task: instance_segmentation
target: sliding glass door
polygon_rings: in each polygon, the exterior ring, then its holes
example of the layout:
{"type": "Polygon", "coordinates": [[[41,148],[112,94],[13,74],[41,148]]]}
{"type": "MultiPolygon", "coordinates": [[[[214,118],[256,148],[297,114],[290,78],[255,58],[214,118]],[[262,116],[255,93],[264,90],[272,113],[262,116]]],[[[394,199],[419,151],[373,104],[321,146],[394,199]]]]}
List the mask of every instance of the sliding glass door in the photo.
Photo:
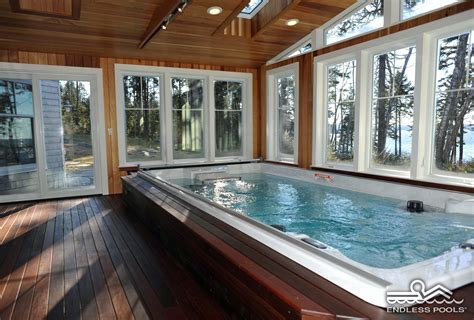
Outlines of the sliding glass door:
{"type": "Polygon", "coordinates": [[[45,198],[78,196],[102,193],[100,169],[97,91],[97,81],[80,76],[24,75],[20,77],[0,77],[0,202],[45,198]]]}

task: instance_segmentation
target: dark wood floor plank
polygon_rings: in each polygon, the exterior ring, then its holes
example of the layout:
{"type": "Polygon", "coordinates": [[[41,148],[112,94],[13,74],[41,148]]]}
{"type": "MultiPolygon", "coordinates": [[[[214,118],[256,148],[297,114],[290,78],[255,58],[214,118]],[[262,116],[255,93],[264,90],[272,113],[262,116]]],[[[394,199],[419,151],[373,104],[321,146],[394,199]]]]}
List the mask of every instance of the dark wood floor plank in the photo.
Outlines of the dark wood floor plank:
{"type": "Polygon", "coordinates": [[[0,319],[10,319],[12,315],[15,304],[26,268],[31,248],[29,244],[33,242],[36,232],[35,224],[37,223],[37,219],[34,214],[36,210],[36,206],[31,206],[25,209],[26,211],[24,224],[18,229],[22,231],[16,233],[16,237],[10,240],[12,244],[11,249],[11,254],[7,256],[7,260],[5,264],[13,266],[9,269],[9,276],[2,276],[1,284],[2,292],[0,302],[0,319]]]}
{"type": "Polygon", "coordinates": [[[53,201],[46,202],[48,203],[43,203],[44,209],[48,214],[48,219],[42,248],[38,273],[34,290],[32,305],[31,304],[30,319],[44,319],[48,312],[48,303],[49,289],[53,251],[54,239],[55,219],[57,206],[57,202],[53,201]]]}
{"type": "Polygon", "coordinates": [[[71,212],[71,206],[72,202],[68,200],[64,200],[63,210],[64,214],[64,270],[65,294],[64,298],[65,316],[66,319],[79,319],[81,313],[80,296],[77,275],[75,250],[71,212]]]}
{"type": "Polygon", "coordinates": [[[64,318],[64,259],[64,201],[58,201],[57,210],[53,241],[54,241],[53,248],[53,257],[51,271],[50,286],[48,308],[48,319],[60,319],[64,318]]]}
{"type": "Polygon", "coordinates": [[[173,293],[175,297],[180,303],[181,307],[186,315],[191,318],[214,319],[219,319],[223,318],[223,314],[216,305],[190,277],[176,264],[160,245],[155,236],[141,223],[132,223],[131,216],[126,214],[127,209],[121,197],[112,196],[102,200],[107,201],[112,206],[117,217],[121,219],[126,229],[126,233],[132,237],[139,247],[148,258],[154,269],[167,276],[168,277],[164,280],[173,293]],[[176,268],[180,268],[180,272],[173,272],[176,268]]]}
{"type": "Polygon", "coordinates": [[[37,205],[36,214],[40,220],[38,225],[36,226],[37,230],[30,254],[29,258],[23,279],[15,306],[12,318],[15,319],[27,319],[31,310],[33,299],[35,286],[38,276],[42,250],[49,214],[44,204],[37,205]]]}
{"type": "Polygon", "coordinates": [[[76,199],[71,201],[71,208],[70,208],[72,223],[75,253],[76,257],[76,277],[78,281],[79,292],[81,308],[81,314],[83,319],[96,319],[98,315],[97,303],[96,303],[88,261],[82,231],[82,226],[80,221],[78,208],[81,200],[76,199]]]}
{"type": "Polygon", "coordinates": [[[100,318],[113,319],[116,317],[112,302],[105,279],[99,260],[97,252],[89,225],[87,216],[85,210],[84,203],[84,199],[78,204],[78,210],[86,251],[93,286],[100,318]]]}
{"type": "Polygon", "coordinates": [[[0,246],[0,253],[5,252],[4,259],[0,260],[1,281],[0,319],[115,319],[218,319],[225,318],[221,308],[209,298],[182,268],[161,248],[154,235],[137,221],[130,219],[120,198],[90,197],[81,199],[56,200],[9,205],[0,205],[0,222],[4,227],[0,232],[0,238],[5,238],[5,245],[0,246]],[[118,201],[118,205],[112,205],[113,201],[118,201]],[[154,242],[151,247],[147,241],[154,242]],[[147,233],[145,238],[141,232],[147,233]],[[2,214],[8,212],[8,217],[2,214]]]}
{"type": "Polygon", "coordinates": [[[111,214],[103,211],[101,213],[108,228],[113,237],[116,244],[119,249],[123,259],[126,263],[128,269],[135,282],[138,286],[141,296],[152,318],[157,319],[164,319],[165,311],[159,302],[159,298],[149,283],[146,277],[143,273],[133,254],[120,234],[120,232],[111,217],[111,214]]]}
{"type": "Polygon", "coordinates": [[[133,279],[119,250],[111,233],[106,225],[102,215],[104,213],[96,208],[94,211],[97,224],[106,245],[112,261],[122,284],[125,293],[129,304],[131,307],[134,315],[136,319],[149,319],[146,309],[138,292],[138,284],[135,284],[133,279]]]}
{"type": "Polygon", "coordinates": [[[117,206],[112,206],[112,202],[108,201],[116,214],[111,217],[118,229],[120,234],[130,249],[145,275],[159,297],[161,305],[166,309],[168,309],[177,306],[174,296],[163,277],[165,273],[163,269],[156,260],[149,248],[145,246],[140,247],[137,243],[143,239],[141,239],[135,235],[136,230],[126,228],[125,224],[118,216],[121,209],[117,206]]]}
{"type": "Polygon", "coordinates": [[[110,257],[96,221],[94,213],[91,206],[92,199],[90,198],[84,202],[85,211],[89,225],[98,255],[101,267],[104,273],[107,286],[111,296],[113,305],[118,319],[133,319],[134,317],[122,286],[110,257]]]}

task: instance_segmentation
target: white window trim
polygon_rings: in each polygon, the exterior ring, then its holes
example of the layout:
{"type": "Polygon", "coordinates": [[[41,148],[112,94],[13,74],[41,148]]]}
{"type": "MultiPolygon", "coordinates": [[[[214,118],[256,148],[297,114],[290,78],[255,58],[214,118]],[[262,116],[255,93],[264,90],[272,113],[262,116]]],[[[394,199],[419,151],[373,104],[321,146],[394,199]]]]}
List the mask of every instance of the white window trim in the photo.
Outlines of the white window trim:
{"type": "Polygon", "coordinates": [[[181,164],[215,162],[242,161],[253,159],[253,140],[252,136],[253,128],[253,100],[252,93],[253,78],[251,73],[231,72],[208,70],[147,66],[122,64],[115,64],[116,101],[117,105],[117,129],[119,152],[119,165],[122,167],[139,165],[156,166],[167,164],[181,164]],[[126,75],[147,76],[160,77],[160,115],[161,125],[160,129],[162,157],[162,161],[126,162],[125,113],[123,85],[123,77],[126,75]],[[170,83],[173,77],[204,79],[203,88],[204,96],[203,116],[204,134],[203,142],[205,158],[173,159],[172,122],[172,95],[170,83]],[[214,89],[213,82],[218,80],[239,82],[243,83],[242,138],[242,156],[228,157],[215,157],[215,122],[214,89]]]}
{"type": "Polygon", "coordinates": [[[315,83],[313,95],[315,97],[314,102],[313,126],[316,137],[313,141],[313,150],[319,146],[323,146],[314,156],[314,165],[319,167],[334,168],[351,171],[356,167],[356,156],[358,153],[358,137],[356,129],[359,117],[357,107],[358,85],[356,85],[355,100],[355,116],[354,120],[355,124],[354,133],[354,158],[352,163],[343,163],[327,161],[328,120],[327,99],[327,85],[328,67],[337,64],[347,62],[352,60],[356,60],[356,83],[358,78],[359,70],[359,64],[360,60],[356,55],[350,54],[343,55],[324,60],[315,59],[314,67],[315,83]]]}
{"type": "Polygon", "coordinates": [[[438,39],[473,28],[472,10],[442,19],[380,38],[315,57],[314,62],[313,143],[313,167],[328,167],[324,162],[325,136],[320,123],[324,117],[324,66],[356,55],[357,66],[355,130],[354,163],[353,169],[338,165],[337,169],[343,170],[437,182],[446,184],[463,185],[474,185],[474,178],[466,175],[432,170],[433,160],[434,114],[435,70],[437,63],[437,43],[438,39]],[[410,172],[401,172],[396,170],[386,169],[370,168],[371,150],[371,136],[372,86],[372,80],[373,56],[380,52],[393,50],[398,47],[404,47],[416,44],[416,64],[414,114],[414,121],[410,172]]]}
{"type": "Polygon", "coordinates": [[[267,113],[266,148],[267,158],[272,161],[283,162],[287,163],[298,164],[299,113],[299,63],[297,62],[267,71],[266,77],[267,89],[267,105],[266,109],[267,113]],[[276,81],[279,77],[295,75],[295,137],[294,154],[293,156],[280,153],[278,149],[277,125],[278,121],[277,102],[277,98],[276,81]]]}
{"type": "Polygon", "coordinates": [[[91,84],[91,98],[95,107],[90,110],[96,120],[96,126],[91,127],[93,143],[93,151],[97,160],[95,163],[95,187],[70,190],[60,190],[58,191],[48,190],[45,173],[39,172],[39,191],[31,194],[17,194],[5,196],[0,196],[0,202],[4,201],[21,201],[43,198],[55,198],[88,195],[100,193],[105,194],[109,194],[108,185],[108,178],[106,146],[105,123],[103,84],[102,69],[96,68],[73,67],[29,64],[0,62],[0,77],[15,79],[28,79],[32,80],[33,92],[34,114],[35,114],[34,123],[36,129],[34,133],[35,140],[36,164],[39,168],[46,168],[45,159],[45,153],[40,146],[44,146],[44,138],[41,133],[43,124],[41,113],[41,100],[39,86],[39,80],[68,80],[89,81],[91,84]]]}

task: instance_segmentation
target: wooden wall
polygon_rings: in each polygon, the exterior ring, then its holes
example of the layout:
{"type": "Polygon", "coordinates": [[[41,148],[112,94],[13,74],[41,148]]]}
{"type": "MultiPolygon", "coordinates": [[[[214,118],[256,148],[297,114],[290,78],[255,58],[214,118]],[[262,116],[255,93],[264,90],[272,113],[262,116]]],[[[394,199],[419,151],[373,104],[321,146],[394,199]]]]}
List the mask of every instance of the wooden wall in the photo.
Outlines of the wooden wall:
{"type": "Polygon", "coordinates": [[[151,60],[125,59],[79,55],[72,55],[5,50],[0,50],[0,62],[24,63],[67,66],[101,68],[103,72],[104,90],[105,128],[112,128],[112,135],[106,134],[107,162],[109,192],[113,194],[122,193],[122,186],[120,177],[127,173],[119,168],[117,126],[117,116],[115,90],[115,74],[114,63],[129,64],[196,69],[252,73],[254,81],[253,90],[253,117],[254,121],[253,126],[254,133],[253,137],[254,151],[254,158],[260,157],[260,152],[259,137],[261,136],[260,127],[259,89],[258,85],[260,81],[259,69],[236,67],[227,67],[198,64],[174,63],[151,60]]]}

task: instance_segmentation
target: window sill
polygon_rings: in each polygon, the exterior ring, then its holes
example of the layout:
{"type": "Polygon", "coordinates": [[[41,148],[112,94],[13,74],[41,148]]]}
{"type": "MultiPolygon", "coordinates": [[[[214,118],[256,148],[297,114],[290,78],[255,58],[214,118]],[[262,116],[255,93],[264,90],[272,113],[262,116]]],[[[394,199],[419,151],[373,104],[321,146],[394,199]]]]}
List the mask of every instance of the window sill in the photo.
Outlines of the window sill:
{"type": "Polygon", "coordinates": [[[423,187],[433,188],[452,191],[460,192],[472,194],[473,192],[473,186],[465,184],[442,183],[437,180],[432,180],[428,178],[421,180],[417,180],[406,177],[397,176],[391,175],[382,175],[373,173],[365,172],[359,172],[344,170],[335,169],[331,169],[323,167],[314,167],[314,166],[310,169],[317,171],[322,171],[352,176],[370,179],[379,180],[390,182],[398,183],[423,187]]]}

